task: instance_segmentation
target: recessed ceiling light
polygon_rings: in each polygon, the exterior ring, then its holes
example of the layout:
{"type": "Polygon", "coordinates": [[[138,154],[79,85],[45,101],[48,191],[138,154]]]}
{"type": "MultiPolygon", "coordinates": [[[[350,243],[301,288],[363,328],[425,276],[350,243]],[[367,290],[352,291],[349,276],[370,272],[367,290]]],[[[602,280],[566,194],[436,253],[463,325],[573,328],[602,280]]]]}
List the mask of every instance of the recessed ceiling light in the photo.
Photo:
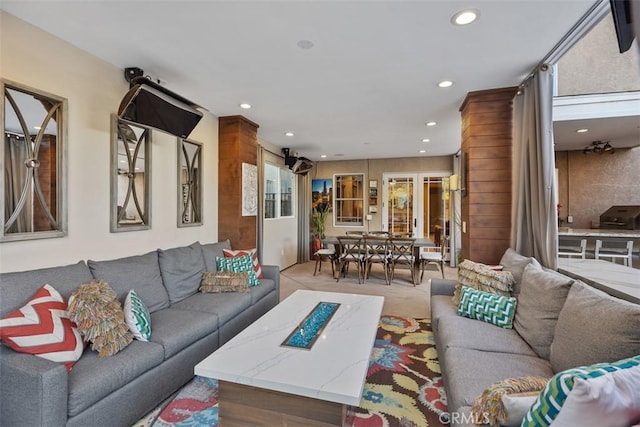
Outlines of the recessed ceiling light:
{"type": "Polygon", "coordinates": [[[297,42],[297,46],[302,49],[304,50],[308,50],[313,48],[314,47],[314,43],[312,41],[308,40],[300,40],[297,42]]]}
{"type": "Polygon", "coordinates": [[[585,128],[580,129],[576,130],[577,133],[584,133],[589,131],[589,129],[585,128]]]}
{"type": "Polygon", "coordinates": [[[288,131],[289,132],[285,132],[284,135],[290,137],[294,136],[294,132],[288,131]]]}
{"type": "Polygon", "coordinates": [[[243,103],[239,104],[240,108],[245,109],[250,109],[252,106],[250,104],[246,103],[243,103]]]}
{"type": "Polygon", "coordinates": [[[319,157],[323,158],[327,158],[327,155],[325,154],[323,154],[319,157]]]}
{"type": "Polygon", "coordinates": [[[425,138],[421,140],[423,141],[422,142],[426,143],[431,141],[430,140],[429,138],[425,138]]]}
{"type": "Polygon", "coordinates": [[[438,123],[434,121],[430,121],[426,123],[426,126],[436,126],[437,124],[438,123]]]}
{"type": "Polygon", "coordinates": [[[463,25],[467,25],[475,21],[480,16],[479,10],[475,9],[468,9],[460,11],[453,15],[451,19],[452,24],[461,26],[463,25]]]}
{"type": "Polygon", "coordinates": [[[444,80],[438,83],[438,87],[443,88],[447,88],[453,86],[453,82],[449,80],[444,80]]]}
{"type": "Polygon", "coordinates": [[[426,153],[426,150],[422,149],[423,150],[419,150],[419,153],[426,153]]]}

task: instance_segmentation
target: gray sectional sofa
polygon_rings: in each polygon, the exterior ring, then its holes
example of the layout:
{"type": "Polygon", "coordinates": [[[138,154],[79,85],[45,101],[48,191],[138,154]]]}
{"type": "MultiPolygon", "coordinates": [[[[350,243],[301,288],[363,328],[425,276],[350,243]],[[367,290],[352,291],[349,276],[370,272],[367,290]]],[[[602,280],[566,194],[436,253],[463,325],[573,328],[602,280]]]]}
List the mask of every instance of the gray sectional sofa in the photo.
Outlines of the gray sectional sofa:
{"type": "Polygon", "coordinates": [[[431,311],[432,325],[453,425],[463,426],[472,425],[471,408],[475,399],[489,386],[504,379],[531,376],[551,377],[556,373],[571,368],[602,362],[612,362],[640,354],[640,305],[619,299],[553,271],[542,268],[535,259],[524,257],[509,249],[499,263],[515,277],[514,295],[518,300],[513,329],[506,329],[476,320],[458,316],[452,298],[456,281],[435,279],[431,281],[431,311]]]}
{"type": "Polygon", "coordinates": [[[67,299],[78,286],[96,278],[106,281],[116,292],[121,302],[131,289],[135,289],[151,312],[151,342],[135,341],[116,355],[98,359],[96,352],[88,347],[70,372],[61,364],[30,355],[15,352],[4,345],[0,346],[0,426],[127,426],[132,424],[191,379],[196,364],[278,303],[280,274],[277,266],[261,266],[265,277],[247,293],[197,293],[203,271],[216,270],[216,256],[223,257],[223,249],[231,249],[230,241],[202,245],[197,242],[189,246],[158,250],[142,255],[104,261],[81,261],[76,264],[0,275],[0,317],[20,308],[43,284],[49,283],[67,299]]]}

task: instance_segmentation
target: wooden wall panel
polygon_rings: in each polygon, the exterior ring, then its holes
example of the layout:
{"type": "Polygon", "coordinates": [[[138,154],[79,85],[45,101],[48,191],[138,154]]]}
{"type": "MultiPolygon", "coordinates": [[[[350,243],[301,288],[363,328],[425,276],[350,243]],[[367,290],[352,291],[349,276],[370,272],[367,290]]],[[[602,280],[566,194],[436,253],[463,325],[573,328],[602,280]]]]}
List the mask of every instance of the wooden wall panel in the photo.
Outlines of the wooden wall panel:
{"type": "Polygon", "coordinates": [[[256,247],[257,241],[257,216],[242,216],[242,163],[257,165],[257,133],[258,125],[241,116],[219,117],[219,165],[218,188],[218,240],[230,239],[232,247],[239,249],[248,249],[256,247]]]}
{"type": "Polygon", "coordinates": [[[467,95],[460,109],[462,117],[462,151],[466,160],[466,195],[462,199],[462,207],[461,218],[465,225],[462,238],[462,257],[487,264],[497,264],[505,250],[509,247],[511,226],[510,214],[512,201],[511,186],[512,151],[512,102],[518,88],[500,89],[472,92],[467,95]]]}

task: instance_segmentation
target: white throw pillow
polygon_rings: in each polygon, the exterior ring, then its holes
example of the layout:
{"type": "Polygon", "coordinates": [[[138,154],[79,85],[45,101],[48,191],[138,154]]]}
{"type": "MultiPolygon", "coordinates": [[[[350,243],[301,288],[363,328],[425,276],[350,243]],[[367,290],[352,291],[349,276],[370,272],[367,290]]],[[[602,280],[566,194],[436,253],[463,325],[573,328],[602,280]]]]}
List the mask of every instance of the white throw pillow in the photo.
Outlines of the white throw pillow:
{"type": "Polygon", "coordinates": [[[505,411],[508,417],[507,420],[503,421],[501,425],[505,427],[517,427],[521,426],[522,421],[536,400],[540,393],[538,392],[522,392],[524,393],[506,394],[501,397],[505,411]]]}
{"type": "Polygon", "coordinates": [[[595,378],[576,378],[573,387],[551,427],[573,427],[577,426],[586,427],[599,427],[603,426],[614,427],[619,426],[624,427],[640,422],[640,365],[627,369],[617,370],[595,378]]]}

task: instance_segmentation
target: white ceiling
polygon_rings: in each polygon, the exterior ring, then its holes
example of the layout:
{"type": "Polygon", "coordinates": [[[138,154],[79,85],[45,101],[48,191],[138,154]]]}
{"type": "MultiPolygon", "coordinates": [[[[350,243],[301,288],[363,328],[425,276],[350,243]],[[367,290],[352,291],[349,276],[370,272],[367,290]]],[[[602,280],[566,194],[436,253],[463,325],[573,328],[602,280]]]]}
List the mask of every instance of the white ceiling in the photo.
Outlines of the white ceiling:
{"type": "Polygon", "coordinates": [[[328,154],[327,160],[450,155],[460,147],[460,115],[458,109],[468,91],[517,86],[597,0],[375,1],[117,1],[28,1],[2,0],[1,8],[121,68],[137,66],[169,88],[220,116],[241,114],[260,125],[259,138],[279,147],[288,147],[311,160],[320,160],[320,154],[328,154]],[[481,11],[479,20],[469,26],[457,27],[449,22],[455,12],[471,6],[481,11]],[[439,89],[436,83],[445,79],[454,80],[453,88],[439,89]],[[297,47],[300,40],[310,40],[314,46],[310,50],[297,47]],[[239,104],[245,102],[254,105],[250,110],[241,110],[239,104]],[[437,121],[436,127],[424,126],[430,120],[437,121]],[[286,130],[296,132],[294,137],[285,137],[286,130]]]}

